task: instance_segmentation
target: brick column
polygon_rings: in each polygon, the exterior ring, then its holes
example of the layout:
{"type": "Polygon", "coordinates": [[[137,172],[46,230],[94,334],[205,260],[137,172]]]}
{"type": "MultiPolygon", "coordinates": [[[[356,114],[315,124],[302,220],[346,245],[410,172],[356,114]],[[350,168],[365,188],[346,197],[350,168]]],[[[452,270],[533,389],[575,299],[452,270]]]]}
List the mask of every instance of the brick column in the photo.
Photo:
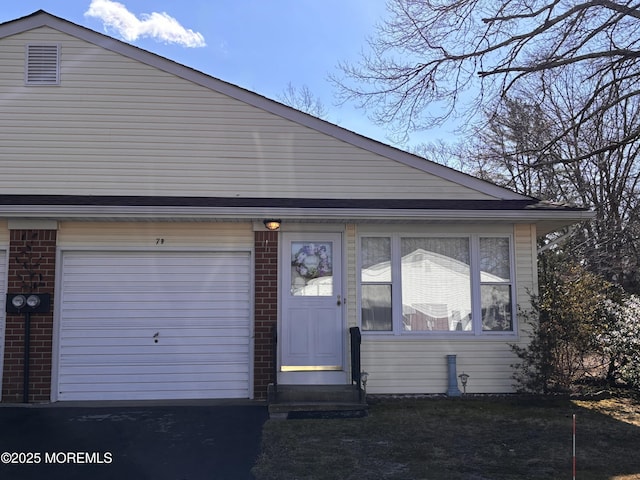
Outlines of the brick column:
{"type": "Polygon", "coordinates": [[[255,239],[255,321],[254,330],[255,334],[254,353],[254,399],[267,399],[267,385],[273,382],[273,343],[272,339],[273,331],[277,326],[277,309],[278,293],[277,289],[278,261],[278,233],[270,231],[255,231],[255,239]]]}
{"type": "MultiPolygon", "coordinates": [[[[53,297],[55,281],[56,239],[58,233],[54,230],[11,230],[9,256],[7,293],[49,293],[52,299],[50,311],[45,314],[32,314],[31,318],[29,402],[45,402],[50,400],[51,388],[53,318],[53,297]]],[[[24,314],[8,314],[6,318],[4,366],[2,389],[2,402],[23,402],[24,342],[24,314]]]]}

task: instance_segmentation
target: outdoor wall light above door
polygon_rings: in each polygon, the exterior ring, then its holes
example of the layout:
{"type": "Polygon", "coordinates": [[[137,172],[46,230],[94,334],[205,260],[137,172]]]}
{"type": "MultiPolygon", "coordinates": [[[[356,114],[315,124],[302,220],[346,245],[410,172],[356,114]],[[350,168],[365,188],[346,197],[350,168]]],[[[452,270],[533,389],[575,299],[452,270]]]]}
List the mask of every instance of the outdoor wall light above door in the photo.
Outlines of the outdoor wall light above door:
{"type": "Polygon", "coordinates": [[[265,219],[263,222],[266,228],[271,231],[275,231],[279,229],[281,225],[281,220],[279,219],[265,219]]]}

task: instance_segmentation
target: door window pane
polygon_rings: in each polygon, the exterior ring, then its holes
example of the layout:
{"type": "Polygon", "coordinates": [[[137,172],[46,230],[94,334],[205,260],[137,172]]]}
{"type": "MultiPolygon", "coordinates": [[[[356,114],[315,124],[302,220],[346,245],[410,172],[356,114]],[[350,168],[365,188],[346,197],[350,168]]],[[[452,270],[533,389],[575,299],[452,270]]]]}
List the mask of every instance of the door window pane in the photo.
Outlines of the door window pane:
{"type": "Polygon", "coordinates": [[[471,312],[471,286],[469,238],[401,238],[402,299],[403,329],[407,331],[472,331],[471,312]]]}
{"type": "Polygon", "coordinates": [[[333,296],[333,263],[332,242],[291,242],[291,294],[295,296],[333,296]]]}

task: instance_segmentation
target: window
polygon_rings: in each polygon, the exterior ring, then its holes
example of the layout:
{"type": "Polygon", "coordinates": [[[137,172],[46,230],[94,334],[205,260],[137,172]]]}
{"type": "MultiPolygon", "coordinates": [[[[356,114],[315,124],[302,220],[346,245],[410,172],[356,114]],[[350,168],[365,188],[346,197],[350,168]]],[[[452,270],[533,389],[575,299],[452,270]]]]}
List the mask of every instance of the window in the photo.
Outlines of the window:
{"type": "Polygon", "coordinates": [[[509,236],[458,235],[454,236],[423,236],[395,234],[387,236],[364,236],[360,238],[360,286],[361,324],[363,331],[403,334],[435,334],[472,335],[514,331],[512,283],[511,241],[509,236]]]}
{"type": "Polygon", "coordinates": [[[471,318],[472,305],[471,298],[470,251],[468,238],[411,238],[401,238],[402,315],[403,319],[402,329],[406,331],[472,331],[471,318]]]}
{"type": "Polygon", "coordinates": [[[361,283],[362,325],[364,330],[377,331],[392,331],[392,325],[391,250],[390,238],[382,237],[362,237],[361,242],[361,283]]]}
{"type": "Polygon", "coordinates": [[[291,282],[290,291],[293,296],[333,296],[333,246],[332,242],[321,242],[317,243],[299,242],[291,242],[291,282]]]}
{"type": "Polygon", "coordinates": [[[26,50],[26,56],[25,81],[27,85],[59,85],[59,45],[53,45],[27,45],[26,50]]]}
{"type": "Polygon", "coordinates": [[[509,331],[513,330],[510,262],[509,239],[500,237],[479,239],[480,254],[480,290],[482,318],[482,330],[487,331],[509,331]]]}

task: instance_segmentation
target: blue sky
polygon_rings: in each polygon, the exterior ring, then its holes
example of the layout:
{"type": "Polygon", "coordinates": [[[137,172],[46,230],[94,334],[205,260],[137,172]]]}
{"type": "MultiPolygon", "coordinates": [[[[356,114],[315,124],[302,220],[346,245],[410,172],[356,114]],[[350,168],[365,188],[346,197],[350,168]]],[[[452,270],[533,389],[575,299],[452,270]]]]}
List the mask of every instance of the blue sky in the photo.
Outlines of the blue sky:
{"type": "MultiPolygon", "coordinates": [[[[203,72],[273,99],[278,99],[290,83],[298,89],[305,86],[320,99],[328,111],[328,120],[341,126],[386,143],[390,142],[384,129],[374,125],[367,118],[365,112],[349,105],[335,106],[334,88],[327,79],[330,74],[338,74],[337,65],[342,60],[356,61],[360,52],[366,47],[366,38],[374,33],[375,25],[385,14],[385,0],[152,0],[22,0],[14,2],[4,2],[0,11],[0,22],[12,20],[42,9],[88,28],[105,33],[203,72]]],[[[420,141],[435,140],[431,135],[420,135],[420,141]]]]}

